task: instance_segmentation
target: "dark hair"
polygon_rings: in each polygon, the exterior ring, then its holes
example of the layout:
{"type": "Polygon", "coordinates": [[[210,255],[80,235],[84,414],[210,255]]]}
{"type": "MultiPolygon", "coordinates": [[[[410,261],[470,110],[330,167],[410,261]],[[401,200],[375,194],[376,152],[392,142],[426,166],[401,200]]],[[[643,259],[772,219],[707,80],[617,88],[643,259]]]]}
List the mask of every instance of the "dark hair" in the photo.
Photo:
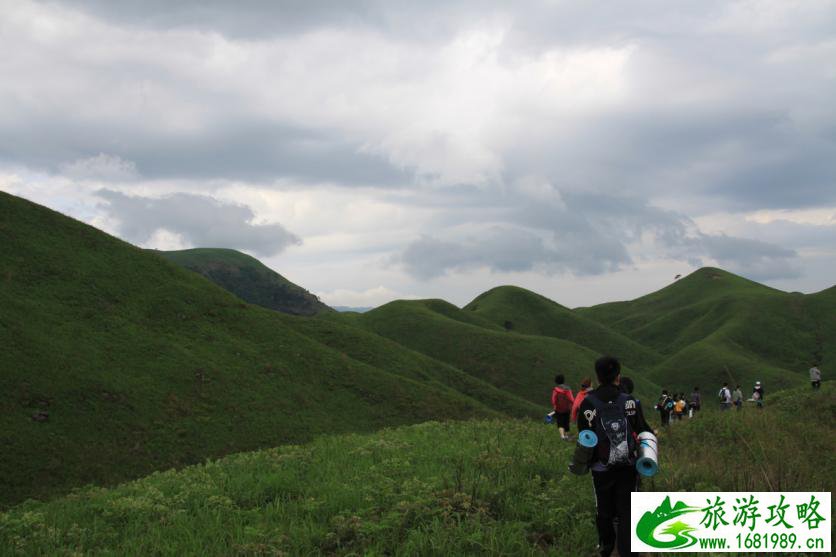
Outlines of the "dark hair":
{"type": "Polygon", "coordinates": [[[622,389],[624,393],[628,394],[632,394],[634,390],[634,383],[632,379],[628,377],[621,377],[620,384],[622,389]]]}
{"type": "Polygon", "coordinates": [[[662,392],[662,394],[667,395],[668,393],[669,392],[665,389],[663,389],[662,392]]]}
{"type": "Polygon", "coordinates": [[[616,358],[609,356],[604,356],[595,361],[595,367],[597,378],[601,384],[612,384],[620,373],[621,367],[620,363],[616,358]]]}
{"type": "Polygon", "coordinates": [[[564,383],[565,382],[565,378],[563,374],[559,374],[555,376],[555,383],[559,385],[564,383]]]}
{"type": "Polygon", "coordinates": [[[736,388],[740,388],[742,386],[739,384],[737,384],[736,388]]]}
{"type": "Polygon", "coordinates": [[[725,382],[724,381],[723,386],[727,386],[728,384],[729,383],[725,382]]]}
{"type": "Polygon", "coordinates": [[[699,387],[697,386],[695,386],[694,389],[694,391],[699,391],[699,387]]]}

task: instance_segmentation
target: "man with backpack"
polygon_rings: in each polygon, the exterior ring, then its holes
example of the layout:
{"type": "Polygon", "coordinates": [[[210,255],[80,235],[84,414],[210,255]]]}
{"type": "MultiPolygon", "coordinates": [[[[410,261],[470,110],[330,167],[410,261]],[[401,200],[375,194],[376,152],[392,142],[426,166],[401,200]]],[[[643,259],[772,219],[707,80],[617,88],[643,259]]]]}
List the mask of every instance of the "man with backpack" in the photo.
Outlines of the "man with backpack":
{"type": "Polygon", "coordinates": [[[617,545],[620,557],[635,555],[630,549],[630,494],[637,488],[638,476],[635,466],[637,447],[636,435],[643,431],[651,431],[647,425],[639,422],[636,401],[632,396],[621,391],[619,387],[621,366],[617,359],[607,356],[596,360],[595,367],[599,387],[587,394],[579,409],[578,431],[593,430],[598,439],[595,449],[590,450],[578,444],[570,469],[573,473],[583,474],[587,469],[591,470],[596,499],[596,524],[599,540],[599,552],[602,557],[609,557],[617,545]]]}
{"type": "Polygon", "coordinates": [[[570,430],[570,416],[574,402],[574,398],[571,388],[565,384],[565,378],[563,374],[558,374],[555,378],[556,385],[553,390],[551,400],[554,411],[553,419],[557,425],[562,440],[569,440],[568,434],[570,430]]]}
{"type": "Polygon", "coordinates": [[[732,397],[731,392],[728,387],[728,383],[724,383],[723,386],[719,392],[718,395],[720,402],[720,410],[723,411],[731,409],[732,397]]]}
{"type": "Polygon", "coordinates": [[[660,412],[661,423],[663,427],[669,426],[671,413],[673,409],[673,400],[668,394],[668,390],[663,390],[661,395],[656,405],[656,409],[660,412]]]}
{"type": "Polygon", "coordinates": [[[764,404],[764,399],[765,393],[760,381],[756,381],[753,391],[752,399],[754,400],[758,409],[762,409],[764,404]]]}

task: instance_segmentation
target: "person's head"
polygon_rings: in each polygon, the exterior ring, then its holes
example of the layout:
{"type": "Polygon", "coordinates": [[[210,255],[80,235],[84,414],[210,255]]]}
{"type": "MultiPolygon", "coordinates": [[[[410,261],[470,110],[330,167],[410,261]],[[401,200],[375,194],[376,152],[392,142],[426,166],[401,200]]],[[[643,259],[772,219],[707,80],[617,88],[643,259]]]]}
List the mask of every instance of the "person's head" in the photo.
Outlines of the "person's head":
{"type": "Polygon", "coordinates": [[[632,394],[634,390],[634,383],[632,379],[628,377],[621,377],[620,381],[620,385],[624,393],[628,394],[632,394]]]}
{"type": "Polygon", "coordinates": [[[565,376],[562,374],[557,374],[555,377],[555,384],[560,385],[564,383],[565,383],[565,376]]]}
{"type": "Polygon", "coordinates": [[[736,389],[740,389],[741,387],[740,383],[739,385],[738,383],[736,386],[736,389]]]}
{"type": "Polygon", "coordinates": [[[727,387],[728,385],[727,381],[726,383],[725,381],[723,384],[723,387],[727,387]]]}
{"type": "Polygon", "coordinates": [[[600,384],[605,385],[617,383],[620,375],[621,366],[619,362],[616,358],[609,356],[603,356],[596,361],[595,364],[596,375],[600,384]]]}
{"type": "Polygon", "coordinates": [[[582,389],[587,389],[591,386],[592,382],[590,378],[586,377],[582,379],[581,386],[582,389]]]}
{"type": "Polygon", "coordinates": [[[668,391],[665,389],[663,389],[662,392],[662,394],[666,396],[668,395],[668,391]]]}
{"type": "Polygon", "coordinates": [[[699,391],[699,387],[697,386],[695,386],[694,389],[695,392],[698,392],[699,391]]]}

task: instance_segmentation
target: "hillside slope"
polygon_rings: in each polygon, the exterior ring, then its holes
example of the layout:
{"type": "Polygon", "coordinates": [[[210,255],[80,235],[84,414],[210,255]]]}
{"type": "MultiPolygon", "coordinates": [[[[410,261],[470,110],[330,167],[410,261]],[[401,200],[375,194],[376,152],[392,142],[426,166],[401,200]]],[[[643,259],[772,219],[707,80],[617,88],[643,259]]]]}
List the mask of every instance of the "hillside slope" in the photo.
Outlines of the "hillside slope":
{"type": "Polygon", "coordinates": [[[522,288],[511,286],[501,286],[483,293],[463,308],[507,329],[524,334],[546,336],[568,340],[599,353],[605,353],[618,357],[625,365],[638,369],[648,368],[662,360],[661,355],[598,322],[581,315],[545,297],[522,288]]]}
{"type": "Polygon", "coordinates": [[[814,359],[827,364],[836,361],[836,356],[825,332],[832,326],[830,315],[836,314],[836,297],[825,292],[815,295],[782,292],[718,269],[703,268],[663,289],[632,301],[609,303],[575,310],[580,314],[604,324],[667,357],[650,369],[649,376],[658,383],[678,389],[689,389],[695,385],[719,386],[723,381],[740,382],[746,390],[757,380],[764,381],[770,390],[793,387],[806,379],[806,373],[814,359]]]}
{"type": "MultiPolygon", "coordinates": [[[[227,453],[307,439],[320,432],[371,430],[382,426],[434,419],[497,415],[484,401],[501,399],[501,392],[478,401],[436,380],[429,381],[390,372],[352,358],[294,329],[298,319],[247,304],[204,278],[81,223],[24,200],[0,193],[0,373],[0,506],[29,497],[45,497],[85,483],[109,483],[227,453]]],[[[386,353],[374,355],[378,363],[387,361],[386,353]]]]}
{"type": "MultiPolygon", "coordinates": [[[[494,420],[422,424],[385,430],[367,435],[321,436],[311,443],[236,455],[179,471],[168,471],[110,489],[86,489],[48,503],[28,502],[0,515],[0,545],[21,554],[206,555],[466,555],[595,556],[594,501],[589,476],[575,477],[566,472],[573,445],[559,441],[553,428],[532,421],[494,420]]],[[[643,491],[833,491],[836,466],[836,411],[834,382],[826,382],[816,394],[806,389],[782,393],[761,412],[749,407],[742,412],[704,412],[699,418],[673,425],[661,438],[660,475],[642,482],[643,491]],[[817,423],[820,435],[807,436],[809,423],[817,423]]]]}
{"type": "MultiPolygon", "coordinates": [[[[336,318],[358,325],[407,347],[449,364],[497,387],[546,408],[550,406],[550,397],[554,376],[562,372],[576,389],[583,377],[594,377],[594,362],[601,354],[569,341],[545,336],[528,335],[506,330],[471,311],[465,311],[441,300],[418,300],[414,301],[395,301],[363,314],[339,314],[336,318]]],[[[657,393],[657,386],[640,374],[625,367],[625,374],[632,375],[642,397],[657,393]]]]}
{"type": "Polygon", "coordinates": [[[232,249],[210,248],[197,248],[177,251],[157,251],[158,254],[175,263],[200,274],[247,302],[263,307],[295,315],[312,315],[333,310],[305,289],[291,282],[253,257],[232,249]]]}

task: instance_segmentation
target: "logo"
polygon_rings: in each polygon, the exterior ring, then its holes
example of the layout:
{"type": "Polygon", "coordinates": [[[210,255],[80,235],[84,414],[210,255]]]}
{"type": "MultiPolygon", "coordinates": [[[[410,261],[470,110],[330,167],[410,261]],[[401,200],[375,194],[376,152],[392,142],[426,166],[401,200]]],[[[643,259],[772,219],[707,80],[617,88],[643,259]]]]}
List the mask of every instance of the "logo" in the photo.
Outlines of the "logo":
{"type": "Polygon", "coordinates": [[[659,531],[661,535],[672,536],[672,539],[660,540],[655,537],[656,530],[665,523],[677,517],[690,513],[699,512],[699,507],[691,507],[680,501],[672,506],[669,497],[665,497],[664,501],[652,512],[645,512],[636,527],[636,533],[640,540],[652,547],[662,549],[682,549],[697,544],[697,539],[691,534],[696,528],[679,520],[668,525],[659,531]]]}

